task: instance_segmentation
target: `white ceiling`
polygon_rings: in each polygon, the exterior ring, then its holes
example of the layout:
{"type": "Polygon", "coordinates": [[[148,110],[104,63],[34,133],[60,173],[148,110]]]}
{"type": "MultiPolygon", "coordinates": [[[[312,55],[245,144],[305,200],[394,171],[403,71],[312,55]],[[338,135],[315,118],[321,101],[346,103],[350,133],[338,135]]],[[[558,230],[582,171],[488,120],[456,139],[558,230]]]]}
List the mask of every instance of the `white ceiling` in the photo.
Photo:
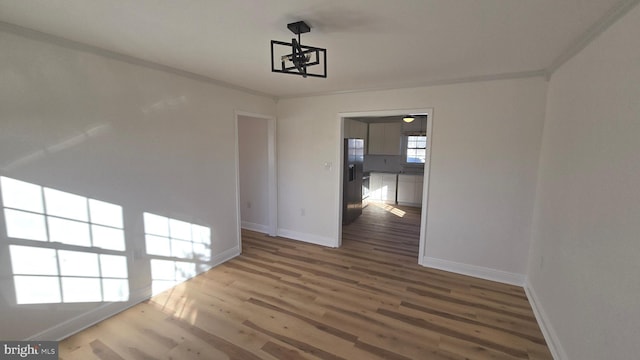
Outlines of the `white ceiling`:
{"type": "Polygon", "coordinates": [[[622,0],[298,0],[0,0],[0,21],[39,31],[133,57],[187,71],[240,87],[279,97],[368,89],[394,88],[486,78],[516,76],[548,71],[613,18],[624,6],[638,1],[622,0]],[[285,24],[299,20],[305,20],[312,28],[310,33],[302,35],[302,44],[327,48],[328,79],[308,78],[270,72],[270,40],[290,41],[293,36],[285,24]]]}

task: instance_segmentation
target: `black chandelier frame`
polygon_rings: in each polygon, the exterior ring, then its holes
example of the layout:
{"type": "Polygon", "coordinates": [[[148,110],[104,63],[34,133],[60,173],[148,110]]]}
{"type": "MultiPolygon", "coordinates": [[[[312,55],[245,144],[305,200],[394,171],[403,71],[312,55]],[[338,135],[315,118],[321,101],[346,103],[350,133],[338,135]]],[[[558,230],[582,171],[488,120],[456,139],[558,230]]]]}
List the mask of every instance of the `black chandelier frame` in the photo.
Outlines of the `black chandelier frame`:
{"type": "Polygon", "coordinates": [[[275,40],[271,40],[271,66],[272,72],[296,75],[307,77],[327,78],[327,74],[326,49],[301,44],[301,34],[309,32],[311,28],[302,20],[297,22],[286,25],[294,34],[298,35],[298,38],[293,38],[290,43],[275,40]],[[277,45],[291,48],[291,52],[280,57],[280,66],[276,67],[275,48],[277,45]],[[309,72],[308,68],[321,64],[323,72],[319,73],[309,72]],[[288,67],[287,62],[293,63],[288,67]]]}

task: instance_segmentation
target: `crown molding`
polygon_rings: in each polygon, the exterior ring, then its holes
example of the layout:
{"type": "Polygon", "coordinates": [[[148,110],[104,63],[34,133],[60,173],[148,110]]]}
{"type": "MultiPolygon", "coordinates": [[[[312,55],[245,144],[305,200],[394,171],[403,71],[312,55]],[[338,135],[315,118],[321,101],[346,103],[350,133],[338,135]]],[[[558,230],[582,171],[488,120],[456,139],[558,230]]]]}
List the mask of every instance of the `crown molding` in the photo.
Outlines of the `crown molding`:
{"type": "Polygon", "coordinates": [[[179,76],[233,90],[273,99],[276,103],[281,100],[310,97],[392,90],[488,81],[534,77],[545,77],[548,81],[555,71],[581,51],[602,33],[632,9],[639,4],[640,0],[621,0],[586,31],[572,42],[560,55],[556,57],[548,67],[544,69],[494,74],[418,82],[384,85],[386,86],[319,92],[314,92],[296,95],[283,95],[279,96],[236,85],[209,77],[184,70],[94,46],[12,24],[0,21],[0,30],[34,40],[47,42],[71,49],[91,53],[131,64],[174,74],[179,76]]]}
{"type": "Polygon", "coordinates": [[[615,5],[604,15],[586,31],[572,42],[551,64],[546,70],[547,80],[551,77],[555,71],[586,47],[602,33],[615,23],[637,5],[640,3],[640,0],[621,0],[615,5]]]}
{"type": "Polygon", "coordinates": [[[0,31],[31,39],[32,40],[51,43],[68,49],[90,53],[126,63],[169,73],[194,80],[245,93],[270,98],[275,101],[276,97],[273,95],[229,83],[206,76],[183,70],[170,66],[143,59],[80,42],[75,41],[5,22],[0,21],[0,31]]]}
{"type": "Polygon", "coordinates": [[[515,79],[535,77],[543,77],[547,76],[547,69],[540,69],[538,70],[504,73],[476,76],[418,82],[398,84],[394,84],[386,86],[346,90],[330,91],[322,92],[308,93],[297,95],[285,95],[277,97],[277,100],[283,100],[288,99],[321,96],[326,96],[343,94],[393,90],[425,87],[447,85],[466,83],[481,82],[498,80],[515,79]]]}

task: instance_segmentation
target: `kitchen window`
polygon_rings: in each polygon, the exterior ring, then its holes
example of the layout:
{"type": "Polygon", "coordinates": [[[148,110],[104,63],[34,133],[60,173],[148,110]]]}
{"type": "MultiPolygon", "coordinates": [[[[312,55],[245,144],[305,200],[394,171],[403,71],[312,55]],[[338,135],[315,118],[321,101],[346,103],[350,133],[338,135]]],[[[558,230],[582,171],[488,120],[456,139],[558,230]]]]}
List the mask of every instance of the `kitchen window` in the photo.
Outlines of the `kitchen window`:
{"type": "Polygon", "coordinates": [[[405,161],[409,164],[424,164],[426,159],[426,153],[427,137],[423,135],[410,135],[406,136],[405,161]]]}

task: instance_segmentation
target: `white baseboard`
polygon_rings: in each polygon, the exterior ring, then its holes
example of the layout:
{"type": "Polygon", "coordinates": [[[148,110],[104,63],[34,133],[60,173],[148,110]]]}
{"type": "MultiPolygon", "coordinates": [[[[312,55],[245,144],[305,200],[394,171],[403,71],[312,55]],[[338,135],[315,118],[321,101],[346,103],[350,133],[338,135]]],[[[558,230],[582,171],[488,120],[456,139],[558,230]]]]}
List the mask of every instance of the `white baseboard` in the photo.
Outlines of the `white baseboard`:
{"type": "Polygon", "coordinates": [[[278,229],[277,236],[285,237],[291,239],[314,244],[334,248],[338,247],[337,240],[332,238],[319,236],[313,234],[303,233],[285,229],[278,229]]]}
{"type": "Polygon", "coordinates": [[[269,231],[268,227],[269,226],[260,224],[244,221],[241,222],[241,226],[244,230],[245,229],[258,232],[267,234],[269,231]]]}
{"type": "MultiPolygon", "coordinates": [[[[78,315],[31,336],[26,339],[26,341],[39,340],[59,341],[98,323],[123,311],[140,303],[149,299],[151,294],[151,286],[134,290],[129,301],[125,302],[115,302],[103,304],[87,312],[78,315]]],[[[202,273],[241,254],[239,246],[224,251],[212,258],[207,267],[201,268],[198,274],[202,273]]]]}
{"type": "Polygon", "coordinates": [[[236,246],[230,249],[224,251],[217,255],[212,258],[210,263],[212,268],[223,263],[231,259],[240,255],[241,254],[241,250],[238,244],[236,246]]]}
{"type": "Polygon", "coordinates": [[[420,264],[427,267],[438,269],[475,277],[498,282],[519,286],[524,286],[525,282],[525,277],[523,274],[513,273],[495,269],[461,263],[430,257],[424,257],[423,260],[420,264]]]}
{"type": "Polygon", "coordinates": [[[25,341],[34,341],[38,340],[47,341],[60,341],[72,335],[121,312],[148,299],[148,297],[143,297],[132,299],[128,302],[124,303],[106,303],[87,312],[78,315],[65,321],[55,325],[45,330],[26,338],[25,341]]]}
{"type": "Polygon", "coordinates": [[[402,206],[406,206],[419,208],[423,205],[419,203],[403,202],[398,202],[397,204],[402,206]]]}
{"type": "Polygon", "coordinates": [[[554,360],[568,360],[566,353],[562,347],[557,334],[551,324],[548,316],[541,305],[534,289],[527,279],[524,288],[525,292],[534,312],[536,319],[543,334],[548,347],[553,356],[554,360]]]}

